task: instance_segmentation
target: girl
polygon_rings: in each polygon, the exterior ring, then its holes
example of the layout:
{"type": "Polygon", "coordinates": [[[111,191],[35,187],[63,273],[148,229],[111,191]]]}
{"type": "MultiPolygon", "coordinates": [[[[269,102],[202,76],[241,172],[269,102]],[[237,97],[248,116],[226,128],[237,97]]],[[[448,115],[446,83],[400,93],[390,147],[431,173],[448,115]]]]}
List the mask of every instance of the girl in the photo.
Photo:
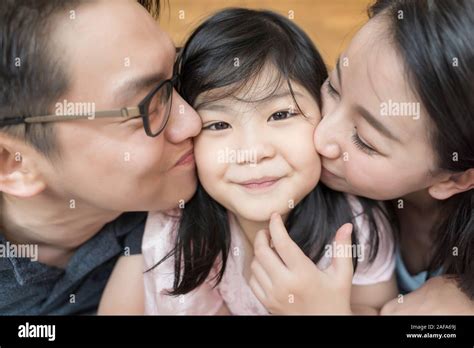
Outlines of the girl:
{"type": "MultiPolygon", "coordinates": [[[[199,26],[188,41],[180,57],[181,93],[200,114],[203,125],[202,132],[195,140],[195,156],[200,183],[195,195],[182,211],[149,214],[143,244],[145,267],[145,310],[147,314],[264,314],[269,313],[251,291],[250,270],[257,274],[263,270],[251,264],[256,231],[267,228],[273,212],[272,224],[277,224],[281,216],[292,239],[310,260],[330,274],[336,270],[344,271],[352,285],[343,289],[351,300],[341,302],[325,309],[329,313],[349,313],[352,308],[364,313],[373,312],[395,294],[393,246],[390,229],[383,222],[383,212],[375,203],[331,191],[318,182],[320,177],[320,161],[312,142],[313,132],[320,119],[320,88],[327,75],[323,61],[307,36],[292,21],[271,12],[240,9],[229,9],[218,13],[199,26]],[[346,222],[354,223],[353,241],[347,225],[342,227],[333,245],[334,231],[346,222]],[[354,258],[355,273],[352,278],[353,270],[350,256],[354,258]],[[349,268],[343,256],[349,257],[349,268]]],[[[300,313],[304,307],[303,299],[288,295],[288,302],[294,305],[289,312],[300,313]]],[[[274,239],[276,249],[285,249],[274,239]]]]}
{"type": "MultiPolygon", "coordinates": [[[[474,88],[474,47],[471,42],[474,29],[474,3],[469,0],[444,1],[440,0],[379,0],[370,9],[370,20],[356,35],[337,63],[337,67],[323,86],[323,118],[315,132],[315,145],[322,158],[322,181],[333,189],[374,199],[390,201],[398,227],[397,276],[402,294],[410,293],[402,301],[394,300],[384,306],[382,313],[417,314],[474,314],[474,191],[474,100],[472,96],[474,88]],[[344,161],[344,153],[349,156],[350,161],[344,161]],[[401,114],[402,106],[409,112],[401,114]]],[[[266,294],[258,297],[269,308],[276,312],[284,312],[287,308],[286,299],[262,284],[266,294]]],[[[307,270],[307,276],[286,284],[286,291],[297,290],[302,282],[309,288],[322,281],[321,275],[307,270]]],[[[278,277],[282,270],[278,260],[271,264],[265,263],[265,274],[270,280],[278,277]]],[[[307,257],[293,248],[292,259],[296,265],[309,263],[307,257]]],[[[343,293],[333,287],[332,296],[326,297],[327,304],[339,301],[343,293]]],[[[273,252],[264,234],[258,247],[268,253],[273,252]]],[[[305,298],[313,296],[310,292],[294,291],[297,295],[305,298]]]]}

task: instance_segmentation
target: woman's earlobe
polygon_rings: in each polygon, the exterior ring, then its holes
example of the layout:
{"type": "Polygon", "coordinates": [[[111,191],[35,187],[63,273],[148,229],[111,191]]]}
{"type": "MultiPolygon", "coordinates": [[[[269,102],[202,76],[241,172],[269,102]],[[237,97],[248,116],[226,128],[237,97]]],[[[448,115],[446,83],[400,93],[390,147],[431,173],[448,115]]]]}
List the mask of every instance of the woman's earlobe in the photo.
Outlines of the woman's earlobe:
{"type": "Polygon", "coordinates": [[[450,198],[456,194],[468,191],[474,188],[474,168],[470,169],[460,173],[456,173],[452,174],[449,178],[443,181],[437,183],[428,188],[429,194],[434,198],[440,200],[444,200],[450,198]]]}

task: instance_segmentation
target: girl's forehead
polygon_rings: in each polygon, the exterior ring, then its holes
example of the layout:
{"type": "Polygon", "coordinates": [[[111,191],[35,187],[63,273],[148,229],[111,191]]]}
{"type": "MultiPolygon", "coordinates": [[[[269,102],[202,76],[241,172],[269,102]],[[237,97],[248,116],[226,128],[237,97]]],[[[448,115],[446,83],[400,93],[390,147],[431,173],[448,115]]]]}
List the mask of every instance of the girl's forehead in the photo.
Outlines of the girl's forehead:
{"type": "Polygon", "coordinates": [[[196,100],[195,106],[198,110],[211,105],[231,106],[240,105],[247,105],[247,107],[255,107],[259,105],[265,105],[277,101],[285,100],[289,103],[294,104],[294,99],[307,98],[311,98],[311,94],[306,89],[296,82],[283,77],[279,79],[269,80],[260,79],[256,78],[250,83],[239,84],[238,86],[232,85],[211,90],[200,94],[196,100]]]}
{"type": "MultiPolygon", "coordinates": [[[[290,84],[293,91],[297,91],[301,94],[305,94],[306,89],[277,68],[273,63],[268,62],[260,68],[256,68],[254,72],[249,76],[245,75],[239,76],[238,68],[233,69],[237,69],[232,77],[236,82],[225,86],[212,89],[199,94],[196,100],[196,106],[201,104],[219,100],[228,99],[233,102],[237,101],[248,102],[262,102],[276,94],[285,93],[290,92],[290,84]]],[[[215,84],[219,84],[218,78],[211,78],[211,85],[215,82],[215,84]]]]}

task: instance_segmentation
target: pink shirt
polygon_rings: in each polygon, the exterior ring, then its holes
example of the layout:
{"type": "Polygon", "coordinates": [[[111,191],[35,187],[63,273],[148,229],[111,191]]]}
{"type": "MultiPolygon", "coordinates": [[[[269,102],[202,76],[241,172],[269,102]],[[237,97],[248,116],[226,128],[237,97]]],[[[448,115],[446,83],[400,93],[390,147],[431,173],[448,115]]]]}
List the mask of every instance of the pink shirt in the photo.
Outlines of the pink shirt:
{"type": "MultiPolygon", "coordinates": [[[[216,313],[224,302],[232,314],[239,315],[263,315],[269,313],[253,293],[243,273],[245,260],[253,255],[252,250],[247,250],[244,233],[238,226],[233,215],[229,212],[229,220],[231,235],[231,244],[226,267],[222,280],[215,288],[211,287],[214,283],[213,277],[218,269],[214,268],[206,282],[188,294],[176,296],[169,296],[163,292],[172,288],[174,277],[174,257],[169,258],[151,271],[144,273],[145,283],[145,314],[171,315],[175,314],[192,315],[211,315],[216,313]]],[[[392,232],[387,223],[381,216],[376,216],[380,236],[377,256],[373,263],[369,265],[369,228],[366,216],[362,214],[354,218],[359,232],[358,237],[365,253],[364,259],[359,262],[352,283],[356,285],[369,285],[389,280],[395,270],[395,260],[392,232]]],[[[149,269],[164,257],[173,247],[179,221],[178,210],[167,212],[159,212],[149,213],[145,229],[142,246],[145,270],[149,269]]],[[[361,212],[361,206],[354,197],[348,195],[349,201],[356,214],[361,212]]],[[[330,257],[324,256],[318,265],[322,270],[330,264],[330,257]]]]}

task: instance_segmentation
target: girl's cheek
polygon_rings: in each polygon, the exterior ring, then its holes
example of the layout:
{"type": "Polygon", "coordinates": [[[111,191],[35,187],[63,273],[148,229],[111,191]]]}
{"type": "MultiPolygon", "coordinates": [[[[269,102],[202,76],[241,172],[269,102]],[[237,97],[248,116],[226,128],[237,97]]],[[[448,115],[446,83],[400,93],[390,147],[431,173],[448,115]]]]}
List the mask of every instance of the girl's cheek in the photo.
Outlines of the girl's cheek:
{"type": "Polygon", "coordinates": [[[225,169],[225,162],[221,160],[219,155],[221,150],[225,147],[221,142],[210,139],[201,138],[196,140],[194,149],[195,151],[195,159],[199,177],[201,181],[217,179],[222,173],[225,169]]]}
{"type": "Polygon", "coordinates": [[[315,127],[310,126],[306,126],[303,128],[298,128],[291,132],[291,139],[289,138],[290,134],[285,134],[284,138],[287,143],[292,145],[286,146],[286,159],[297,171],[312,179],[311,181],[317,180],[318,182],[321,171],[321,161],[320,156],[316,150],[313,141],[314,131],[315,127]]]}
{"type": "Polygon", "coordinates": [[[203,173],[208,170],[209,165],[213,165],[211,160],[212,156],[210,153],[212,150],[210,142],[205,140],[202,136],[200,136],[194,139],[194,154],[197,168],[199,173],[203,173]]]}

